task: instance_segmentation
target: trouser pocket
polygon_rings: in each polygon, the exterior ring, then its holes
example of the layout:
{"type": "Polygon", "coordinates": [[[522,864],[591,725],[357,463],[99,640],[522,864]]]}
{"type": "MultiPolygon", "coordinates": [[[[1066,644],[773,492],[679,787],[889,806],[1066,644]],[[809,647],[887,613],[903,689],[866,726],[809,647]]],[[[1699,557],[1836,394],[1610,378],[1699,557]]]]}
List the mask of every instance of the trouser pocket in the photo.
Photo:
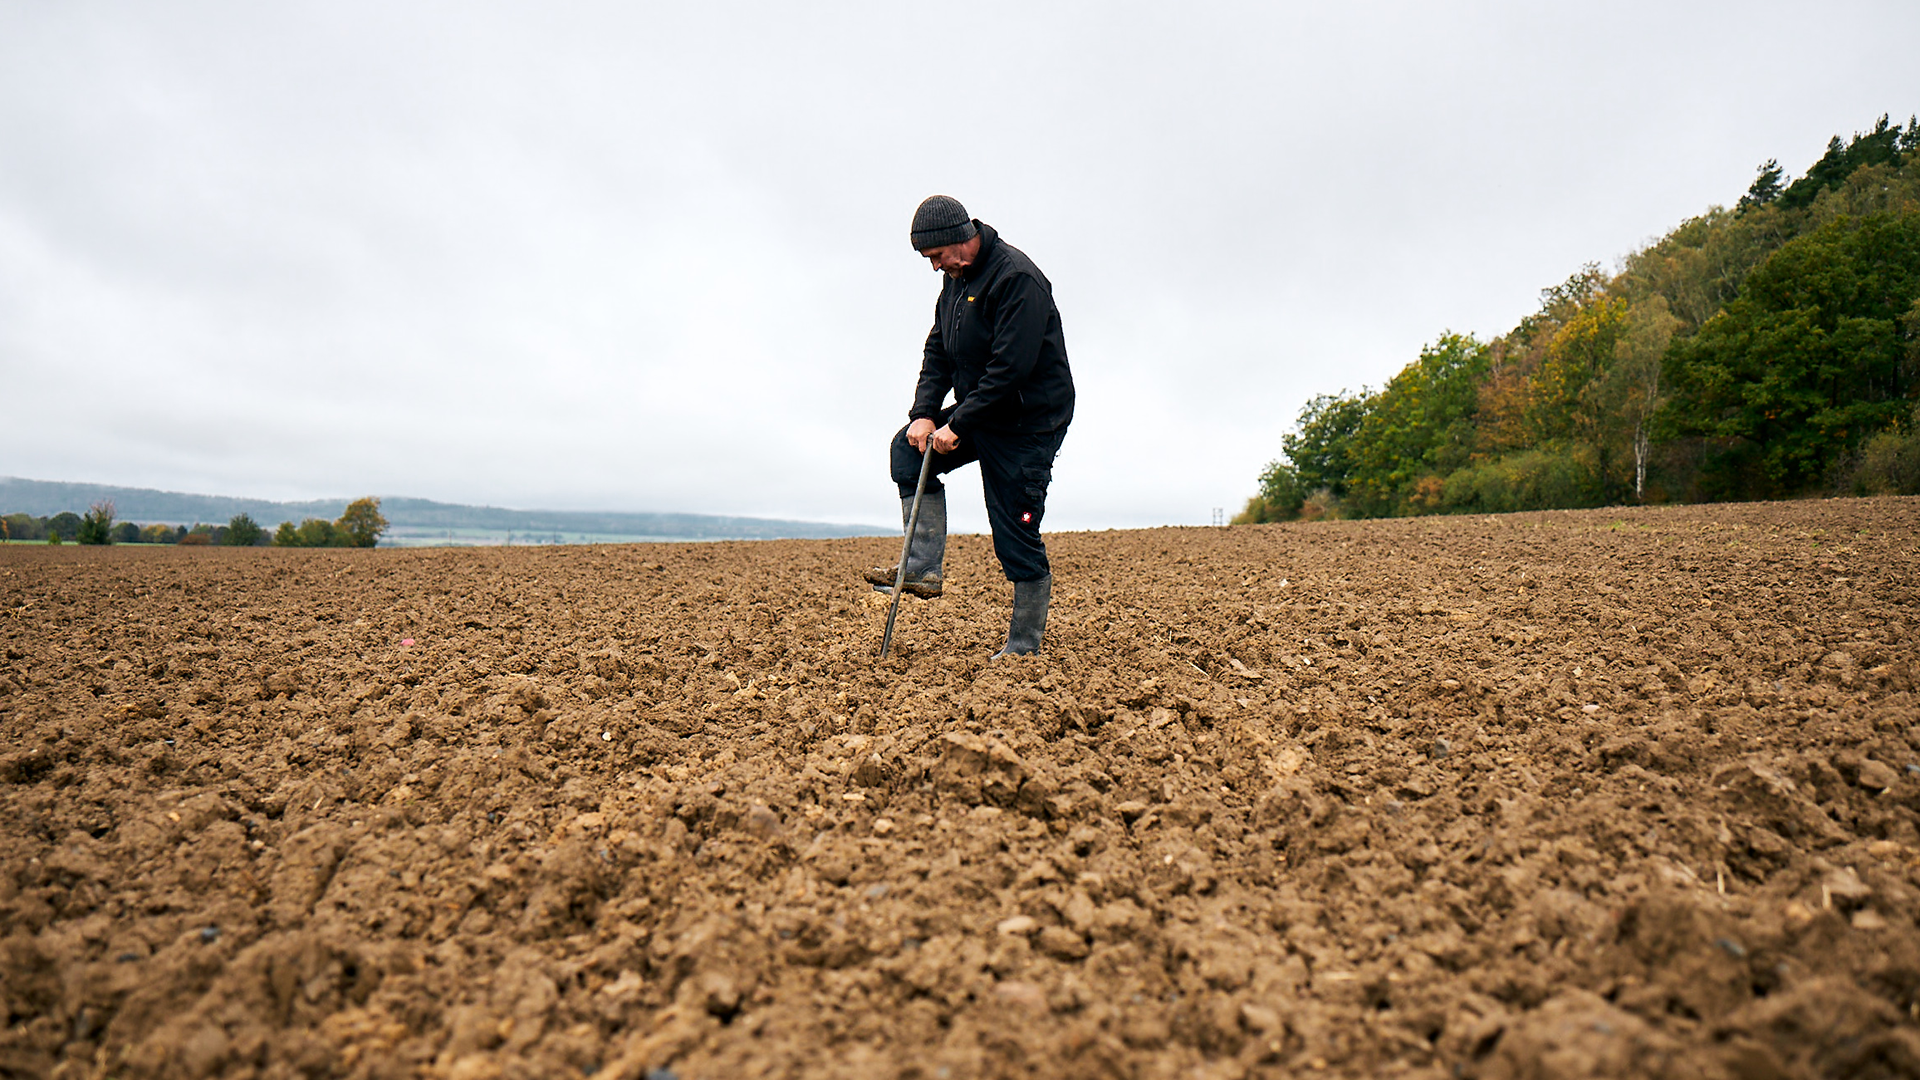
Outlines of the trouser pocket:
{"type": "Polygon", "coordinates": [[[1050,464],[1030,464],[1020,467],[1019,476],[1020,516],[1023,524],[1037,526],[1044,512],[1047,493],[1050,484],[1052,470],[1050,464]]]}

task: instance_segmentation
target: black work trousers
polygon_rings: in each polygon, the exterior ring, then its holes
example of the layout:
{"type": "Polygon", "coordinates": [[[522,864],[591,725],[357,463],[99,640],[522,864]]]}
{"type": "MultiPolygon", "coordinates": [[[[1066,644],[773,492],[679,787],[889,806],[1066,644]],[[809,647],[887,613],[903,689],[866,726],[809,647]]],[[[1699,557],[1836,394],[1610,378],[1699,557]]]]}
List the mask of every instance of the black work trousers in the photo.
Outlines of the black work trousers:
{"type": "MultiPolygon", "coordinates": [[[[1067,430],[1065,425],[1053,431],[1029,434],[976,431],[963,435],[959,446],[950,454],[935,453],[927,488],[929,493],[945,490],[940,476],[978,460],[995,551],[1009,582],[1035,581],[1050,575],[1050,565],[1040,532],[1052,467],[1067,430]]],[[[905,426],[892,438],[891,471],[903,500],[913,498],[923,456],[907,441],[905,426]]],[[[942,413],[938,422],[944,424],[948,410],[942,413]]]]}

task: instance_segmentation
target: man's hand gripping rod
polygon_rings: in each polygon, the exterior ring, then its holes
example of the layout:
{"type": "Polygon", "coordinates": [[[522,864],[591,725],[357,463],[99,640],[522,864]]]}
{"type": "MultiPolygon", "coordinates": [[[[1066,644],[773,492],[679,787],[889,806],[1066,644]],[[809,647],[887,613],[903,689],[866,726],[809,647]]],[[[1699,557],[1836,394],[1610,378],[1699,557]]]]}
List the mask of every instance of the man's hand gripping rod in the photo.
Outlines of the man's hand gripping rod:
{"type": "Polygon", "coordinates": [[[897,569],[892,601],[879,658],[884,660],[887,656],[904,587],[908,557],[920,510],[921,502],[929,474],[934,450],[932,433],[929,433],[925,443],[923,460],[906,528],[906,533],[897,569]]]}

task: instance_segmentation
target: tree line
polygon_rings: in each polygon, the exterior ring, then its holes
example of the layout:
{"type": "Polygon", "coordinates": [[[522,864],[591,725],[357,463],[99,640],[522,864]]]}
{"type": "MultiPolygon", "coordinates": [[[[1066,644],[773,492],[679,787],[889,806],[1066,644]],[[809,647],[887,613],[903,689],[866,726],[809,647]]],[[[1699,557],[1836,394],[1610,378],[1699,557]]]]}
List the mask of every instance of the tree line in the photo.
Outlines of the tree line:
{"type": "Polygon", "coordinates": [[[1625,258],[1616,274],[1591,264],[1542,294],[1539,309],[1492,341],[1445,332],[1381,389],[1320,395],[1307,403],[1237,522],[1781,498],[1820,493],[1920,494],[1920,121],[1901,127],[1883,116],[1869,131],[1831,140],[1824,155],[1796,180],[1770,159],[1733,209],[1714,207],[1625,258]]]}
{"type": "Polygon", "coordinates": [[[117,520],[113,501],[96,502],[84,513],[65,512],[40,518],[22,512],[0,516],[0,540],[39,541],[51,544],[71,543],[102,545],[133,543],[223,546],[336,547],[373,547],[388,526],[376,497],[354,500],[337,521],[308,517],[297,526],[285,521],[271,534],[246,513],[237,514],[224,525],[197,523],[193,525],[141,524],[117,520]]]}

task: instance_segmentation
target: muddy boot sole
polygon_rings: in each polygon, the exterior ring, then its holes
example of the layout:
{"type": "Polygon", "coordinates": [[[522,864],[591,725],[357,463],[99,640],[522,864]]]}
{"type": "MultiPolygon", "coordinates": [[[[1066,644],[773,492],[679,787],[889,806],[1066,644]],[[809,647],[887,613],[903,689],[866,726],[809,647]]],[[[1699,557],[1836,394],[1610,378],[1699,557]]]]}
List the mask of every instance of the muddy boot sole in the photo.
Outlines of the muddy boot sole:
{"type": "MultiPolygon", "coordinates": [[[[943,583],[938,575],[929,574],[919,578],[908,577],[904,585],[904,591],[908,594],[928,599],[940,597],[943,591],[943,583]]],[[[864,576],[877,592],[891,594],[897,573],[896,568],[876,567],[868,570],[864,576]]]]}

